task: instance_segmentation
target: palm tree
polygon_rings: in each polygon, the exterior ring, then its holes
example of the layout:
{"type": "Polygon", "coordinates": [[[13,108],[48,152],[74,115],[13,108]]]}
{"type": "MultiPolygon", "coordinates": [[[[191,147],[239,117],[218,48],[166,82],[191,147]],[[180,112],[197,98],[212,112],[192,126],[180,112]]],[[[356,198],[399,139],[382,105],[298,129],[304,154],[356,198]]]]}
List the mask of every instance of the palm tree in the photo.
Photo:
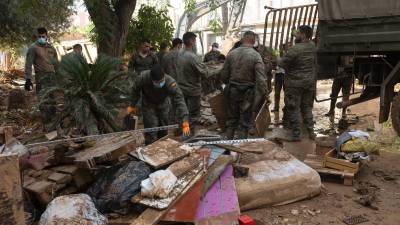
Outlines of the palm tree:
{"type": "Polygon", "coordinates": [[[126,101],[125,92],[117,82],[121,82],[121,78],[125,73],[114,70],[120,66],[120,60],[100,54],[93,65],[89,65],[83,57],[69,57],[62,60],[57,71],[57,85],[46,90],[40,103],[41,104],[51,100],[55,94],[61,94],[63,101],[63,111],[56,115],[56,119],[53,128],[59,124],[68,121],[72,122],[67,126],[74,126],[79,128],[87,134],[95,134],[107,132],[119,131],[120,129],[116,122],[117,110],[118,104],[126,101]]]}

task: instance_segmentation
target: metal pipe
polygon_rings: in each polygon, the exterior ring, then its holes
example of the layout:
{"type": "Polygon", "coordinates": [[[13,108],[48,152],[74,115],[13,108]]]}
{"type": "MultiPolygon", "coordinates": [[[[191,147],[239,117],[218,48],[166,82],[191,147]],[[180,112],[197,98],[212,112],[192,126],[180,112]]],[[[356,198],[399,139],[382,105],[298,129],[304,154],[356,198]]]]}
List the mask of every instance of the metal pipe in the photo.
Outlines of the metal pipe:
{"type": "MultiPolygon", "coordinates": [[[[295,11],[295,16],[294,14],[293,22],[291,30],[296,29],[296,22],[298,14],[299,8],[297,7],[295,11]]],[[[294,38],[291,31],[289,32],[291,32],[290,43],[294,42],[293,41],[293,37],[294,38]]]]}
{"type": "Polygon", "coordinates": [[[293,9],[289,9],[290,11],[288,25],[287,29],[286,38],[285,44],[287,44],[289,40],[289,38],[291,35],[291,26],[293,14],[293,9]]]}
{"type": "MultiPolygon", "coordinates": [[[[315,102],[319,103],[327,101],[334,99],[340,99],[338,98],[348,97],[346,96],[342,95],[337,97],[332,97],[319,100],[316,95],[315,98],[315,102]]],[[[351,97],[350,96],[362,93],[362,91],[358,91],[360,92],[354,92],[347,96],[351,97]]]]}
{"type": "Polygon", "coordinates": [[[284,38],[286,22],[288,10],[287,9],[283,10],[285,11],[282,23],[281,36],[281,38],[279,44],[279,48],[282,52],[282,46],[284,38]]]}
{"type": "MultiPolygon", "coordinates": [[[[312,27],[312,29],[313,31],[316,24],[316,20],[318,12],[318,5],[316,5],[315,8],[315,10],[313,18],[312,27]]],[[[318,27],[317,28],[318,30],[318,27]]]]}
{"type": "Polygon", "coordinates": [[[276,16],[276,10],[273,10],[273,18],[271,30],[270,36],[270,40],[269,47],[272,48],[272,45],[274,33],[275,24],[276,16]]]}
{"type": "Polygon", "coordinates": [[[301,24],[303,15],[304,7],[304,6],[300,8],[300,14],[299,14],[297,27],[299,27],[301,24]]]}
{"type": "MultiPolygon", "coordinates": [[[[268,19],[272,11],[272,9],[268,8],[269,9],[270,9],[266,15],[265,20],[264,33],[263,44],[265,47],[266,42],[266,38],[268,26],[268,19]]],[[[264,7],[266,8],[268,7],[264,7]]]]}
{"type": "Polygon", "coordinates": [[[277,13],[279,13],[278,20],[278,22],[276,30],[277,31],[276,33],[275,42],[274,49],[278,49],[279,36],[280,32],[279,34],[279,29],[281,24],[282,12],[284,11],[280,10],[277,10],[277,13]]]}
{"type": "Polygon", "coordinates": [[[306,24],[306,23],[308,16],[309,11],[309,7],[307,7],[309,6],[305,7],[305,12],[303,20],[303,24],[307,25],[306,24]]]}

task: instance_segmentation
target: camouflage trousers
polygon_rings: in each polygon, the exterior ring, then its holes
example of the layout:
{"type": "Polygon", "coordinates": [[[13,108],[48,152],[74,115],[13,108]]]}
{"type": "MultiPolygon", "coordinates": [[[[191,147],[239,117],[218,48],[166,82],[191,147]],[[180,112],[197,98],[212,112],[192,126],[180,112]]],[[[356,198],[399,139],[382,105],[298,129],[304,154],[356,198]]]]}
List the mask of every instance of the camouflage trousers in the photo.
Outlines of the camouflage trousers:
{"type": "Polygon", "coordinates": [[[234,85],[230,84],[227,88],[229,88],[224,94],[228,95],[229,103],[227,110],[227,116],[226,127],[227,139],[234,139],[236,132],[239,139],[246,139],[248,136],[248,132],[252,125],[252,121],[253,105],[255,92],[254,87],[250,86],[234,85]]]}
{"type": "Polygon", "coordinates": [[[43,124],[45,125],[50,123],[54,117],[56,113],[56,103],[53,95],[50,96],[45,99],[43,99],[45,92],[50,88],[55,86],[56,82],[55,77],[55,73],[49,72],[39,72],[35,74],[36,86],[36,93],[38,97],[39,105],[39,111],[40,109],[43,124]]]}
{"type": "MultiPolygon", "coordinates": [[[[145,101],[143,101],[142,109],[143,117],[144,128],[152,128],[162,126],[167,126],[168,124],[169,119],[170,103],[169,99],[166,99],[164,103],[156,105],[154,104],[148,103],[145,101]]],[[[153,132],[149,132],[145,133],[145,141],[146,145],[150,144],[163,137],[167,135],[169,131],[165,130],[161,130],[163,131],[153,132]]]]}
{"type": "Polygon", "coordinates": [[[313,112],[312,114],[315,92],[315,90],[311,88],[287,87],[285,89],[285,108],[286,118],[289,122],[292,130],[292,137],[300,137],[301,133],[301,127],[302,121],[308,131],[313,131],[314,124],[313,117],[313,112]]]}
{"type": "Polygon", "coordinates": [[[194,135],[195,128],[200,118],[200,110],[201,106],[200,104],[201,100],[201,96],[192,96],[184,95],[185,102],[189,113],[189,121],[192,135],[193,133],[194,135]]]}

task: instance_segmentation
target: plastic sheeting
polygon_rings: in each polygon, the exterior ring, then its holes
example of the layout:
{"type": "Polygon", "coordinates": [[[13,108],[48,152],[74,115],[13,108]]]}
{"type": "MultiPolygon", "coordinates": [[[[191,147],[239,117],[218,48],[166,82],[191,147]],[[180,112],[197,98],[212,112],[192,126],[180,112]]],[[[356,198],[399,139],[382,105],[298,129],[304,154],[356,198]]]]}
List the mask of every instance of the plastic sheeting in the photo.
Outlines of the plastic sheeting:
{"type": "Polygon", "coordinates": [[[58,197],[51,201],[44,213],[43,213],[39,222],[39,225],[62,225],[66,224],[71,225],[79,225],[83,224],[88,225],[107,225],[108,223],[107,218],[98,212],[94,204],[89,196],[85,194],[78,194],[74,195],[70,195],[62,196],[58,197]]]}
{"type": "Polygon", "coordinates": [[[374,0],[318,0],[319,20],[332,20],[353,19],[358,18],[379,17],[400,15],[400,1],[396,0],[382,0],[378,1],[374,0]]]}
{"type": "Polygon", "coordinates": [[[100,176],[95,183],[91,186],[87,192],[88,195],[91,196],[97,208],[101,213],[113,212],[129,208],[130,200],[133,196],[140,192],[140,187],[141,181],[147,178],[151,172],[149,167],[143,161],[132,161],[122,166],[117,166],[109,169],[103,173],[100,173],[100,176]]]}
{"type": "Polygon", "coordinates": [[[321,183],[319,174],[314,170],[270,142],[267,141],[262,144],[266,146],[262,155],[250,156],[250,158],[246,157],[242,165],[249,168],[249,173],[248,177],[240,178],[236,178],[236,187],[238,195],[240,207],[242,211],[268,206],[286,204],[315,196],[320,193],[321,183]]]}

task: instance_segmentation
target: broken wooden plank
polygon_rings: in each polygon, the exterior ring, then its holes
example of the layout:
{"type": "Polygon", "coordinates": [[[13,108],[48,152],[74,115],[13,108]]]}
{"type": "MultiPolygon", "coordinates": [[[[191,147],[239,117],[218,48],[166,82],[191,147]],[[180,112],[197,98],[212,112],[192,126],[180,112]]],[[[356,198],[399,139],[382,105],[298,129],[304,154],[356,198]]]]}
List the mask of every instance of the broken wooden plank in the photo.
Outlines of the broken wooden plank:
{"type": "Polygon", "coordinates": [[[204,196],[212,185],[214,184],[216,180],[218,180],[220,176],[225,170],[228,165],[232,163],[233,160],[231,156],[227,155],[221,155],[221,156],[217,158],[211,166],[207,169],[205,182],[201,191],[201,197],[205,197],[204,196]]]}
{"type": "Polygon", "coordinates": [[[227,150],[243,154],[246,153],[262,154],[263,152],[263,151],[258,149],[244,148],[239,147],[231,145],[221,144],[215,144],[215,146],[226,149],[227,150]]]}
{"type": "Polygon", "coordinates": [[[235,181],[233,175],[233,167],[229,165],[220,177],[219,182],[215,182],[211,188],[207,193],[204,199],[200,202],[196,217],[196,223],[194,223],[198,225],[219,224],[236,224],[238,220],[240,215],[240,211],[238,199],[235,186],[235,181]]]}
{"type": "Polygon", "coordinates": [[[181,143],[174,140],[168,138],[164,140],[159,140],[150,145],[143,148],[137,148],[136,154],[132,154],[139,159],[145,162],[151,166],[156,169],[165,166],[174,162],[181,159],[190,153],[183,147],[181,143]]]}
{"type": "Polygon", "coordinates": [[[20,173],[18,157],[17,155],[0,155],[0,174],[1,178],[0,187],[0,224],[6,224],[25,225],[25,219],[22,194],[20,173]]]}
{"type": "Polygon", "coordinates": [[[269,108],[269,103],[266,99],[256,117],[254,122],[256,130],[257,136],[260,137],[264,137],[265,133],[271,122],[271,120],[269,108]]]}
{"type": "Polygon", "coordinates": [[[109,138],[100,140],[93,146],[78,152],[70,156],[66,157],[68,161],[68,159],[72,159],[79,167],[86,168],[95,168],[99,164],[116,161],[120,157],[132,151],[142,144],[142,139],[143,134],[139,133],[132,133],[132,134],[109,138]]]}
{"type": "Polygon", "coordinates": [[[35,182],[30,185],[28,185],[25,189],[29,192],[33,194],[35,198],[39,201],[41,205],[45,207],[50,203],[53,198],[53,191],[55,187],[55,183],[50,182],[46,181],[39,181],[35,182]]]}
{"type": "Polygon", "coordinates": [[[48,178],[48,180],[56,182],[58,184],[65,184],[70,182],[71,180],[72,182],[72,176],[68,174],[53,172],[48,178]]]}
{"type": "Polygon", "coordinates": [[[217,122],[220,128],[224,130],[226,125],[227,116],[226,115],[226,109],[224,101],[224,97],[223,93],[221,93],[209,99],[209,101],[212,112],[215,116],[217,120],[217,122]]]}
{"type": "Polygon", "coordinates": [[[203,159],[202,158],[199,154],[192,154],[172,164],[168,167],[168,170],[172,172],[175,176],[179,178],[180,177],[187,173],[188,171],[193,169],[196,168],[203,159]]]}
{"type": "Polygon", "coordinates": [[[0,127],[0,146],[4,144],[8,144],[11,140],[13,137],[13,130],[11,126],[3,126],[5,127],[0,127]]]}
{"type": "Polygon", "coordinates": [[[177,222],[181,222],[194,223],[196,217],[198,206],[200,202],[201,194],[202,187],[206,177],[203,177],[185,194],[169,209],[162,219],[162,221],[177,222]]]}

